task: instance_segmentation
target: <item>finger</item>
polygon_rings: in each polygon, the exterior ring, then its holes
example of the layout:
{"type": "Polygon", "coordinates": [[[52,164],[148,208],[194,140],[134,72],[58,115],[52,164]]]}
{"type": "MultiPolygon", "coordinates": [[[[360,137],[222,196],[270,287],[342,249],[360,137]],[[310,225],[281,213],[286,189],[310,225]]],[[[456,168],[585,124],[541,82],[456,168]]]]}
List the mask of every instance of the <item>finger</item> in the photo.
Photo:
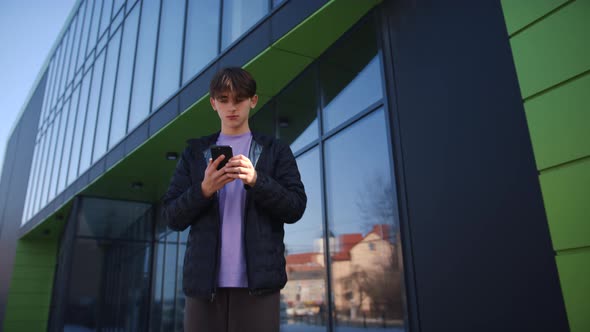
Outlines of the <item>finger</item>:
{"type": "Polygon", "coordinates": [[[215,170],[224,158],[225,160],[225,155],[221,154],[223,155],[220,155],[214,162],[213,160],[212,166],[216,167],[215,168],[215,170]]]}

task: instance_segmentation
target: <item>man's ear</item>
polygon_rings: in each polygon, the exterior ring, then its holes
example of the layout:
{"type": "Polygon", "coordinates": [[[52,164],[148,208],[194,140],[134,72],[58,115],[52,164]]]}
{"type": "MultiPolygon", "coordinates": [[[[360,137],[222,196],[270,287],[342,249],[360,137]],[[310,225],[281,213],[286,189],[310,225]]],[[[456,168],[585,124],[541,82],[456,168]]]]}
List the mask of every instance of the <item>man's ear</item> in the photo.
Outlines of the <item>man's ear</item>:
{"type": "Polygon", "coordinates": [[[250,105],[251,109],[255,108],[258,102],[258,95],[255,94],[251,99],[250,105]]]}
{"type": "Polygon", "coordinates": [[[216,110],[215,99],[213,97],[210,97],[210,103],[214,111],[218,111],[216,110]]]}

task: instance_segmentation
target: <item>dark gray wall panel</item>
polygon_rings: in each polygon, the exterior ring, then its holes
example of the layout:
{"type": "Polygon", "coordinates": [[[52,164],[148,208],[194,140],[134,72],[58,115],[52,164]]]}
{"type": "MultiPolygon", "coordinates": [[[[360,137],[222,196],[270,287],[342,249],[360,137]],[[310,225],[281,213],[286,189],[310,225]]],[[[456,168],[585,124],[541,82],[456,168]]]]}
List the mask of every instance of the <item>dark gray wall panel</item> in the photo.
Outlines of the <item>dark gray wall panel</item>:
{"type": "Polygon", "coordinates": [[[406,239],[402,242],[413,244],[405,251],[412,256],[413,277],[417,295],[415,308],[421,331],[568,331],[568,326],[525,116],[500,2],[496,1],[435,1],[391,0],[383,8],[389,21],[393,66],[389,89],[397,151],[398,174],[404,185],[406,239]]]}
{"type": "MultiPolygon", "coordinates": [[[[2,214],[0,216],[2,228],[0,235],[0,322],[4,321],[8,292],[12,274],[19,228],[21,224],[30,170],[34,151],[34,147],[40,113],[42,106],[47,74],[40,81],[8,142],[3,170],[0,185],[0,205],[2,214]]],[[[0,323],[0,330],[4,329],[0,323]]]]}

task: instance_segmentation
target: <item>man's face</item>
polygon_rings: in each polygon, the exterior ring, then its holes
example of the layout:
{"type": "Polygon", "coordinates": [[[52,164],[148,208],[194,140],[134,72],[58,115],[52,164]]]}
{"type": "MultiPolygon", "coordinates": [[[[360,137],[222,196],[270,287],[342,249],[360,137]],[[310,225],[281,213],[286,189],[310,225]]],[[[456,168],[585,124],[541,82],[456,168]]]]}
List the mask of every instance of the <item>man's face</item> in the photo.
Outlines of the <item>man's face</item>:
{"type": "Polygon", "coordinates": [[[236,97],[232,92],[222,92],[215,97],[217,98],[210,98],[210,101],[213,108],[218,114],[220,118],[222,127],[222,132],[230,134],[239,134],[249,131],[248,120],[250,109],[256,106],[258,96],[256,95],[250,98],[244,98],[236,97]]]}

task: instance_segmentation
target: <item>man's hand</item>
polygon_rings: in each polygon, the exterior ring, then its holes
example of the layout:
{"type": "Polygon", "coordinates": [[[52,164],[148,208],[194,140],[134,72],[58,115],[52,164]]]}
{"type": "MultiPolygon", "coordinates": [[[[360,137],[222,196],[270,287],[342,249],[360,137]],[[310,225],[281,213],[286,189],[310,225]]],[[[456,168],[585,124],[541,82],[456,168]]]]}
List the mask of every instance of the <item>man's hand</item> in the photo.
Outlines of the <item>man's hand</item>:
{"type": "Polygon", "coordinates": [[[220,163],[225,157],[225,155],[220,155],[215,161],[209,160],[207,168],[206,167],[204,178],[201,184],[201,189],[204,197],[209,198],[226,184],[232,182],[236,178],[230,177],[227,169],[227,165],[218,171],[217,168],[220,163]]]}
{"type": "Polygon", "coordinates": [[[226,169],[227,175],[233,179],[240,179],[245,184],[251,187],[255,185],[257,178],[257,174],[255,169],[250,160],[245,156],[240,154],[231,158],[228,162],[224,168],[226,169]]]}

